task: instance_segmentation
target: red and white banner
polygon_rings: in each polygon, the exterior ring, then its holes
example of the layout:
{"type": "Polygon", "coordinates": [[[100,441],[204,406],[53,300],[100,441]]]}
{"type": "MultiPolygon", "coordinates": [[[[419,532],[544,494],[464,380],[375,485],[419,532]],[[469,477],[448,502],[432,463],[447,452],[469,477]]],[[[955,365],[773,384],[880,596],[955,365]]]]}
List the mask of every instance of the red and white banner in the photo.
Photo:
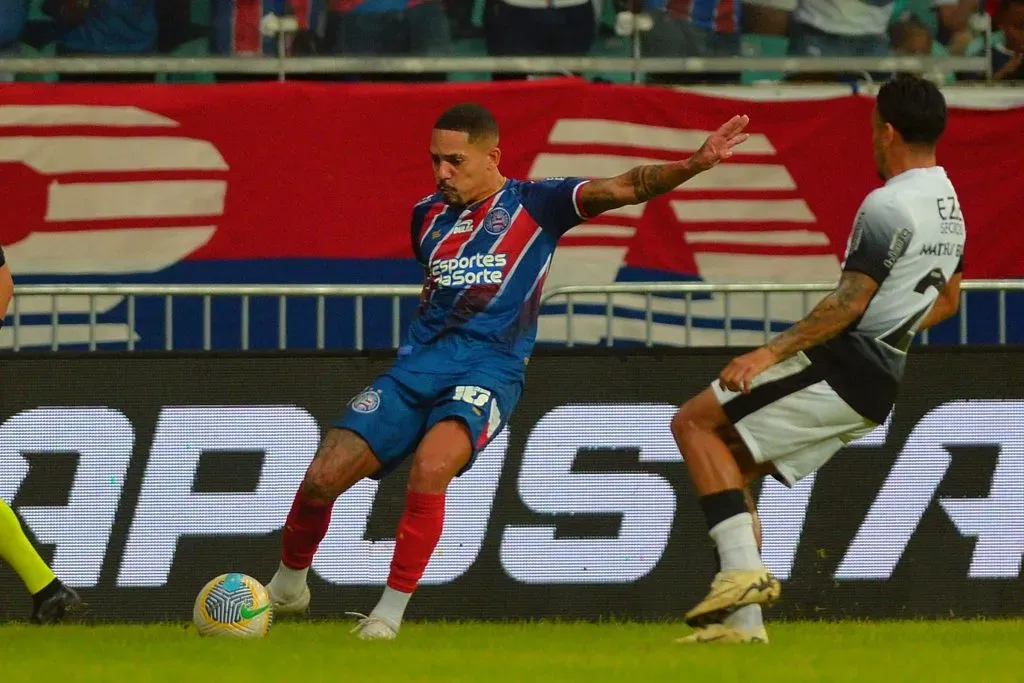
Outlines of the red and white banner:
{"type": "MultiPolygon", "coordinates": [[[[879,182],[870,145],[871,98],[850,95],[816,100],[749,101],[655,88],[593,84],[572,79],[512,84],[368,85],[286,83],[204,86],[7,85],[0,88],[0,184],[5,199],[0,241],[21,272],[44,276],[158,274],[183,260],[193,264],[248,260],[325,259],[410,259],[408,223],[411,204],[434,189],[427,146],[433,121],[449,104],[472,99],[493,109],[502,128],[503,172],[520,177],[615,175],[638,163],[686,157],[716,127],[736,113],[749,114],[752,137],[733,159],[648,205],[608,214],[567,234],[565,245],[570,248],[549,284],[612,280],[623,268],[721,280],[820,280],[834,278],[858,204],[879,182]],[[573,260],[589,269],[566,267],[573,260]]],[[[957,106],[952,109],[939,157],[958,189],[969,232],[965,270],[969,279],[1024,276],[1024,232],[1018,228],[1024,211],[1024,107],[997,110],[957,106]]],[[[288,280],[268,266],[266,281],[288,280]]]]}

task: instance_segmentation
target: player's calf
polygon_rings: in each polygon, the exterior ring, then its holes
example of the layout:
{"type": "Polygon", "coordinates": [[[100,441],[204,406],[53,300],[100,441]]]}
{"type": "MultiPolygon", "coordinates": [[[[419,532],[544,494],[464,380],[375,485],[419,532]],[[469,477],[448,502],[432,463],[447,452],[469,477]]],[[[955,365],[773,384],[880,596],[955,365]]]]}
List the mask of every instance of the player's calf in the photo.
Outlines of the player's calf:
{"type": "Polygon", "coordinates": [[[672,419],[671,429],[688,469],[691,480],[700,496],[700,503],[719,557],[720,570],[713,581],[711,591],[685,618],[692,626],[705,626],[721,622],[739,607],[755,604],[769,604],[779,597],[780,587],[778,582],[765,568],[761,560],[755,528],[755,516],[748,507],[753,501],[744,492],[750,478],[750,467],[741,468],[740,460],[753,462],[752,458],[738,459],[734,453],[743,447],[714,393],[709,388],[683,406],[672,419]]]}
{"type": "Polygon", "coordinates": [[[281,561],[278,570],[267,586],[277,615],[306,611],[310,600],[306,577],[314,555],[329,526],[334,502],[339,495],[362,479],[376,472],[380,466],[366,441],[352,431],[331,428],[324,437],[313,460],[309,466],[286,519],[282,541],[281,561]]]}
{"type": "Polygon", "coordinates": [[[472,455],[472,448],[469,432],[459,420],[445,420],[434,426],[423,439],[415,455],[408,485],[405,509],[399,523],[396,538],[396,546],[386,587],[380,600],[368,618],[364,619],[357,628],[361,638],[388,638],[387,631],[398,633],[408,604],[424,572],[443,531],[445,507],[445,492],[449,483],[466,464],[472,455]]]}

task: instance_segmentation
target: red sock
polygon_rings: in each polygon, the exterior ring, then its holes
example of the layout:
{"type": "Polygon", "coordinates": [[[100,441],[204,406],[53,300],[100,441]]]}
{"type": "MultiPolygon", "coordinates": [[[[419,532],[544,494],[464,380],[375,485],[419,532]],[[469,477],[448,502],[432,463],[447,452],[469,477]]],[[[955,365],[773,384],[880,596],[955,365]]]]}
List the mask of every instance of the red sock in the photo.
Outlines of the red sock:
{"type": "Polygon", "coordinates": [[[408,491],[405,509],[398,526],[396,546],[387,583],[390,588],[406,593],[413,592],[422,576],[442,533],[445,508],[445,494],[431,494],[408,491]]]}
{"type": "Polygon", "coordinates": [[[328,530],[334,504],[302,497],[301,489],[296,495],[286,520],[282,542],[282,561],[285,566],[294,569],[304,569],[311,566],[314,554],[328,530]]]}

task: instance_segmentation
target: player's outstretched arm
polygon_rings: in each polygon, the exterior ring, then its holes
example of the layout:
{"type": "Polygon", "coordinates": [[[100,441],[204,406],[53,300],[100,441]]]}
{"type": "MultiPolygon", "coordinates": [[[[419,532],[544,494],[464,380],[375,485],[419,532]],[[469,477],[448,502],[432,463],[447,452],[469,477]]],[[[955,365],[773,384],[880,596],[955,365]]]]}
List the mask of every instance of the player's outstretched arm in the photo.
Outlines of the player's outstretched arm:
{"type": "Polygon", "coordinates": [[[867,308],[879,285],[871,276],[855,271],[844,271],[837,288],[818,303],[806,317],[771,340],[765,347],[771,351],[777,362],[801,351],[822,343],[836,336],[863,314],[867,308]]]}
{"type": "Polygon", "coordinates": [[[960,295],[961,273],[956,273],[950,279],[940,293],[934,305],[919,326],[917,331],[922,331],[942,322],[956,314],[959,307],[960,295]]]}
{"type": "Polygon", "coordinates": [[[820,301],[806,317],[789,328],[758,349],[733,359],[720,374],[720,384],[727,390],[749,392],[753,379],[768,367],[794,354],[820,344],[836,336],[863,314],[879,286],[872,277],[858,271],[844,271],[836,289],[820,301]]]}
{"type": "Polygon", "coordinates": [[[723,160],[732,156],[734,148],[750,137],[744,131],[750,120],[746,115],[733,117],[705,140],[700,149],[687,159],[675,162],[637,166],[618,176],[593,180],[585,184],[580,190],[579,201],[581,209],[589,217],[627,205],[639,204],[670,191],[702,172],[709,170],[723,160]]]}

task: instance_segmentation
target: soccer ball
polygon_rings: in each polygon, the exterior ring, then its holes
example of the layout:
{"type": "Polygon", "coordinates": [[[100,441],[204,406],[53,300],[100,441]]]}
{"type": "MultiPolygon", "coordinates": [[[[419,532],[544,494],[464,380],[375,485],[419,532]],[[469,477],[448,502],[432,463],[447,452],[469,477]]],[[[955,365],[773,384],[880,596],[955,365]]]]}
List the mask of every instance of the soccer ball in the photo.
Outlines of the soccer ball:
{"type": "Polygon", "coordinates": [[[250,576],[238,573],[222,574],[208,582],[200,591],[194,604],[193,621],[200,636],[229,636],[243,638],[262,638],[268,631],[272,621],[272,608],[268,591],[260,582],[250,576]]]}

